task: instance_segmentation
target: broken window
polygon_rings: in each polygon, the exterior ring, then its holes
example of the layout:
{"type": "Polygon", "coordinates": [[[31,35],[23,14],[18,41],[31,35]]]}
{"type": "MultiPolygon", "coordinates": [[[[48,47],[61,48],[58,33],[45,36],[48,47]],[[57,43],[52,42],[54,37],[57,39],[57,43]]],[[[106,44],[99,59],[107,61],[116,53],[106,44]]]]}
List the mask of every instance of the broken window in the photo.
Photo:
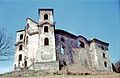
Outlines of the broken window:
{"type": "Polygon", "coordinates": [[[19,57],[19,61],[22,61],[22,54],[20,54],[19,57]]]}
{"type": "Polygon", "coordinates": [[[46,13],[44,16],[44,20],[48,20],[48,15],[46,13]]]}
{"type": "Polygon", "coordinates": [[[103,58],[105,58],[105,53],[103,53],[103,58]]]}
{"type": "Polygon", "coordinates": [[[44,40],[44,45],[47,46],[49,45],[49,40],[50,39],[46,38],[44,40]]]}
{"type": "Polygon", "coordinates": [[[20,40],[23,39],[23,34],[20,35],[20,40]]]}
{"type": "Polygon", "coordinates": [[[23,50],[23,48],[22,43],[19,47],[19,50],[23,50]]]}
{"type": "Polygon", "coordinates": [[[61,53],[64,54],[65,54],[65,51],[63,46],[61,46],[61,53]]]}
{"type": "Polygon", "coordinates": [[[104,62],[104,66],[107,67],[107,62],[104,62]]]}
{"type": "Polygon", "coordinates": [[[80,47],[85,48],[85,44],[81,41],[78,41],[78,47],[80,47]]]}
{"type": "Polygon", "coordinates": [[[44,28],[44,32],[48,32],[48,26],[45,26],[44,28]]]}

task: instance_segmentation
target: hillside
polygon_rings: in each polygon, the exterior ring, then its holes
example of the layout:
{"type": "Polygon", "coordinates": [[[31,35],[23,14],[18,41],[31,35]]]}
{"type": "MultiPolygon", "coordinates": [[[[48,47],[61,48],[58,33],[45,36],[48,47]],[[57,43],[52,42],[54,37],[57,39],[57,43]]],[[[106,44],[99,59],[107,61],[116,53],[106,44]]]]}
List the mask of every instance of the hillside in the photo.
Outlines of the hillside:
{"type": "Polygon", "coordinates": [[[30,70],[25,70],[15,71],[9,72],[2,74],[0,74],[0,78],[14,78],[12,77],[17,78],[15,77],[20,78],[18,77],[22,78],[20,77],[25,78],[120,78],[120,74],[119,74],[112,72],[106,72],[100,71],[98,72],[93,70],[87,69],[86,68],[81,66],[76,69],[75,65],[74,67],[69,66],[71,67],[68,66],[64,68],[60,71],[58,72],[54,72],[47,70],[49,71],[42,71],[38,70],[40,71],[30,70]],[[80,69],[82,70],[79,70],[80,69]]]}

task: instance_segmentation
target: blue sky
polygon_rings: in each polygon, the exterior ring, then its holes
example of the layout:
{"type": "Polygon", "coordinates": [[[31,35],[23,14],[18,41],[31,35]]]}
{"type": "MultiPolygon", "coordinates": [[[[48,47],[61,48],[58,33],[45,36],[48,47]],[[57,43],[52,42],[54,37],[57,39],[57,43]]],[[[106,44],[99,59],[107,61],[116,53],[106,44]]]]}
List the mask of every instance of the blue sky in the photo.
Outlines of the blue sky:
{"type": "MultiPolygon", "coordinates": [[[[81,35],[87,38],[88,39],[96,38],[104,41],[109,43],[109,51],[110,57],[112,62],[116,62],[120,57],[120,17],[119,12],[120,14],[120,9],[119,0],[60,0],[62,1],[54,0],[28,0],[24,1],[16,0],[15,1],[9,0],[4,0],[6,1],[0,0],[0,27],[4,27],[12,34],[13,34],[14,39],[14,43],[15,43],[16,33],[17,30],[22,29],[25,27],[26,23],[26,18],[28,17],[38,22],[39,17],[38,14],[38,9],[41,8],[52,8],[55,10],[54,13],[54,19],[56,23],[56,28],[63,29],[76,35],[81,35]]],[[[0,62],[0,73],[2,73],[6,71],[12,71],[13,57],[12,60],[3,62],[0,62]]]]}

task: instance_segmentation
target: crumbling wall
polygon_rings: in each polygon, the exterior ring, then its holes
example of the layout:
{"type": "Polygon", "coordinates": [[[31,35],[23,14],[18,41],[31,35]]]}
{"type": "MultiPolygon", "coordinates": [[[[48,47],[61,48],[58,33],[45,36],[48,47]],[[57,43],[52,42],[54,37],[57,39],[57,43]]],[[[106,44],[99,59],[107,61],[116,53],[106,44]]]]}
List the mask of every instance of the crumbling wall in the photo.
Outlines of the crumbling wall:
{"type": "Polygon", "coordinates": [[[61,34],[56,34],[55,38],[56,36],[56,49],[57,57],[57,61],[58,59],[61,67],[65,65],[67,65],[73,63],[73,52],[72,48],[73,48],[77,47],[77,43],[75,39],[67,37],[68,36],[60,35],[61,34]],[[64,53],[61,53],[61,48],[65,49],[64,50],[64,53]]]}
{"type": "Polygon", "coordinates": [[[91,61],[90,63],[91,60],[90,55],[91,57],[89,49],[89,45],[85,39],[79,37],[77,38],[78,37],[74,38],[75,37],[71,38],[67,36],[62,34],[63,35],[59,34],[56,34],[55,38],[56,40],[56,46],[57,60],[59,60],[60,66],[61,67],[71,64],[78,64],[82,66],[89,66],[91,65],[91,61]],[[62,53],[61,47],[62,48],[64,49],[64,53],[62,53]],[[80,42],[81,42],[81,44],[77,43],[80,42]]]}
{"type": "Polygon", "coordinates": [[[94,43],[96,42],[92,43],[91,43],[90,47],[91,47],[92,54],[93,64],[96,70],[101,71],[112,71],[112,68],[109,56],[108,51],[108,49],[106,49],[106,46],[100,43],[94,43]]]}
{"type": "Polygon", "coordinates": [[[83,48],[73,48],[74,53],[73,58],[75,64],[78,64],[82,66],[88,66],[89,64],[89,59],[87,53],[87,49],[83,48]]]}

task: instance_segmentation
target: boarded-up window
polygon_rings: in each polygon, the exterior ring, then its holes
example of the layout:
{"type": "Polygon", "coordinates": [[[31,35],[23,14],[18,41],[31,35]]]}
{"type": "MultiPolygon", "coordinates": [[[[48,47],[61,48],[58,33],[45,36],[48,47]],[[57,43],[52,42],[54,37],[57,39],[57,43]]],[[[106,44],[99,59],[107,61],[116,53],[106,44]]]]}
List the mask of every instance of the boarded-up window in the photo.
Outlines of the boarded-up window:
{"type": "Polygon", "coordinates": [[[45,46],[49,46],[49,39],[47,38],[44,39],[44,44],[45,46]]]}

